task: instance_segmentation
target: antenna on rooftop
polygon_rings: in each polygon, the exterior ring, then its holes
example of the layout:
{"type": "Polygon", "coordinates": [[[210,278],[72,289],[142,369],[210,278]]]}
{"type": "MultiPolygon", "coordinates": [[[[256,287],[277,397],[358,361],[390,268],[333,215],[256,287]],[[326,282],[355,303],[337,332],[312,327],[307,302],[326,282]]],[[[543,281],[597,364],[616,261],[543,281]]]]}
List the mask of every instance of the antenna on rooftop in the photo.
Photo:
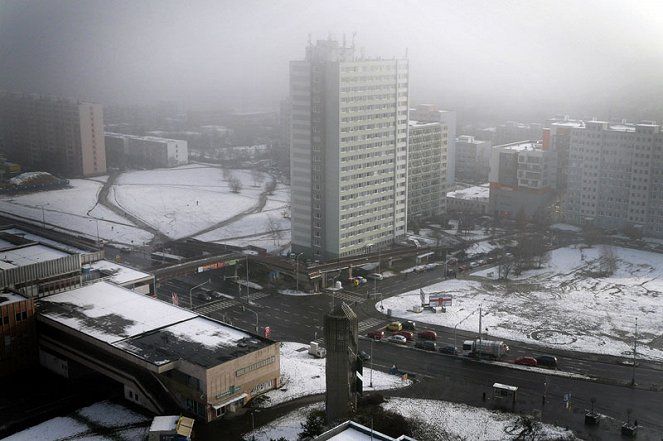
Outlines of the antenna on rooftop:
{"type": "Polygon", "coordinates": [[[356,32],[353,32],[352,35],[352,48],[354,51],[355,47],[355,42],[356,32]]]}

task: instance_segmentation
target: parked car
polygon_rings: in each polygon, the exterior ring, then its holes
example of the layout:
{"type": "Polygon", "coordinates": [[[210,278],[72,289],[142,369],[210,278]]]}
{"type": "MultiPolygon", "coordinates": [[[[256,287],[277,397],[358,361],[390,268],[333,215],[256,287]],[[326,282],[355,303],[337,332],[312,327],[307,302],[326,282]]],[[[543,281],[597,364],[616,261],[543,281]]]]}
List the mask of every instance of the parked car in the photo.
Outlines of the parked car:
{"type": "Polygon", "coordinates": [[[538,366],[554,369],[557,369],[558,365],[558,361],[556,357],[555,356],[547,355],[543,355],[535,357],[538,366]]]}
{"type": "Polygon", "coordinates": [[[402,329],[402,323],[397,321],[396,322],[392,322],[387,325],[387,330],[390,331],[394,332],[401,331],[402,329]]]}
{"type": "Polygon", "coordinates": [[[380,330],[374,330],[376,331],[372,331],[368,332],[367,336],[375,340],[381,340],[384,336],[385,335],[384,331],[380,330]]]}
{"type": "Polygon", "coordinates": [[[358,355],[361,360],[364,361],[369,361],[371,358],[371,356],[367,353],[364,351],[360,351],[358,355]]]}
{"type": "Polygon", "coordinates": [[[414,331],[416,330],[416,326],[415,322],[409,320],[407,321],[402,322],[402,328],[403,330],[414,331]]]}
{"type": "Polygon", "coordinates": [[[434,341],[426,340],[420,340],[415,343],[415,347],[429,351],[435,351],[437,350],[437,346],[435,342],[434,341]]]}
{"type": "Polygon", "coordinates": [[[407,341],[413,341],[414,339],[414,335],[412,332],[406,331],[399,331],[393,335],[400,335],[406,338],[407,341]]]}
{"type": "Polygon", "coordinates": [[[386,339],[386,341],[398,344],[405,345],[407,344],[407,341],[405,337],[401,335],[392,335],[386,339]]]}
{"type": "Polygon", "coordinates": [[[209,294],[205,292],[202,292],[197,295],[199,299],[203,300],[204,301],[208,301],[212,300],[212,298],[209,294]]]}
{"type": "Polygon", "coordinates": [[[222,293],[221,293],[217,291],[212,291],[210,294],[211,297],[218,299],[223,297],[222,293]]]}
{"type": "Polygon", "coordinates": [[[521,357],[517,358],[514,362],[514,364],[529,366],[537,366],[538,364],[537,359],[533,357],[529,357],[525,356],[526,357],[521,357]]]}
{"type": "Polygon", "coordinates": [[[368,279],[375,280],[383,280],[384,277],[383,276],[381,273],[372,273],[367,276],[368,279]]]}
{"type": "Polygon", "coordinates": [[[453,355],[458,355],[458,352],[456,347],[452,345],[446,345],[448,346],[443,346],[439,348],[439,352],[441,353],[453,355]]]}
{"type": "Polygon", "coordinates": [[[437,335],[435,331],[430,330],[426,330],[418,333],[418,338],[424,340],[429,340],[434,341],[437,339],[437,335]]]}

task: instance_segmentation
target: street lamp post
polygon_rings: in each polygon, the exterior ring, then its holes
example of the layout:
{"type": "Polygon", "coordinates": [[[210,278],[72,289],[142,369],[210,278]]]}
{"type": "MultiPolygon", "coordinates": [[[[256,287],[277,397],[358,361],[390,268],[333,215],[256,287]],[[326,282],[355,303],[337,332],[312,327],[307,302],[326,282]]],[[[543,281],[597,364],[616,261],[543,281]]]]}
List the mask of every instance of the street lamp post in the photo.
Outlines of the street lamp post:
{"type": "Polygon", "coordinates": [[[454,346],[457,347],[457,327],[480,309],[476,309],[471,312],[454,326],[454,346]]]}
{"type": "Polygon", "coordinates": [[[636,365],[637,343],[638,333],[637,322],[637,318],[636,316],[635,323],[635,327],[634,344],[633,355],[632,376],[631,385],[635,387],[635,371],[636,365]]]}
{"type": "Polygon", "coordinates": [[[298,260],[301,255],[305,253],[302,253],[304,252],[297,254],[295,258],[296,264],[296,270],[295,274],[296,284],[296,291],[299,291],[299,264],[298,260]]]}
{"type": "Polygon", "coordinates": [[[372,389],[373,385],[373,344],[374,338],[371,338],[370,349],[370,386],[372,389]]]}
{"type": "Polygon", "coordinates": [[[211,279],[208,279],[208,280],[200,284],[193,287],[189,290],[190,308],[191,309],[193,309],[192,300],[192,291],[206,284],[211,282],[211,279]]]}
{"type": "Polygon", "coordinates": [[[256,320],[255,325],[255,333],[258,334],[259,330],[259,326],[258,313],[255,311],[245,306],[242,306],[242,310],[245,310],[251,312],[255,315],[256,320]]]}

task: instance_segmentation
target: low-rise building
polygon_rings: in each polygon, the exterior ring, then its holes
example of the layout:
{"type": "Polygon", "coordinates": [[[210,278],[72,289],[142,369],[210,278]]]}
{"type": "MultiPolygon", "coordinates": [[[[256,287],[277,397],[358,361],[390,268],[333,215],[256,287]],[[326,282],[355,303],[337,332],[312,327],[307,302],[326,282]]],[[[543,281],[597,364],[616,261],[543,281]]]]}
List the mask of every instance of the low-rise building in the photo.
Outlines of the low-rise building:
{"type": "Polygon", "coordinates": [[[460,213],[484,215],[488,213],[489,198],[490,189],[488,183],[478,186],[474,186],[452,191],[447,193],[447,211],[450,213],[460,213]]]}
{"type": "Polygon", "coordinates": [[[152,136],[136,136],[110,132],[106,132],[105,137],[107,162],[110,167],[125,168],[141,167],[146,168],[162,168],[183,165],[188,163],[188,143],[184,140],[177,140],[152,136]]]}
{"type": "Polygon", "coordinates": [[[14,292],[9,291],[0,294],[0,377],[28,367],[36,361],[34,316],[35,308],[34,299],[28,298],[14,292]]]}
{"type": "Polygon", "coordinates": [[[107,282],[102,281],[79,288],[40,299],[37,306],[38,334],[40,360],[44,366],[67,378],[90,369],[106,375],[123,385],[125,398],[158,414],[184,411],[204,421],[211,421],[233,412],[260,394],[279,386],[280,370],[280,355],[278,343],[268,339],[107,282]]]}

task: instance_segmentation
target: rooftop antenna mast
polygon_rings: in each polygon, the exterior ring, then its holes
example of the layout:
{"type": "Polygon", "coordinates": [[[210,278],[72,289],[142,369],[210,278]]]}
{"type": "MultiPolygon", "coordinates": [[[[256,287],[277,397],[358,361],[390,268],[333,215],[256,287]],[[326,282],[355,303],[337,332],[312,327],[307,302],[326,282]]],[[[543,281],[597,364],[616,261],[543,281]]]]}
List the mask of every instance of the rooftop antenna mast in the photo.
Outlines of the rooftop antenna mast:
{"type": "Polygon", "coordinates": [[[355,42],[356,32],[353,32],[352,35],[352,48],[354,51],[355,47],[355,42]]]}

